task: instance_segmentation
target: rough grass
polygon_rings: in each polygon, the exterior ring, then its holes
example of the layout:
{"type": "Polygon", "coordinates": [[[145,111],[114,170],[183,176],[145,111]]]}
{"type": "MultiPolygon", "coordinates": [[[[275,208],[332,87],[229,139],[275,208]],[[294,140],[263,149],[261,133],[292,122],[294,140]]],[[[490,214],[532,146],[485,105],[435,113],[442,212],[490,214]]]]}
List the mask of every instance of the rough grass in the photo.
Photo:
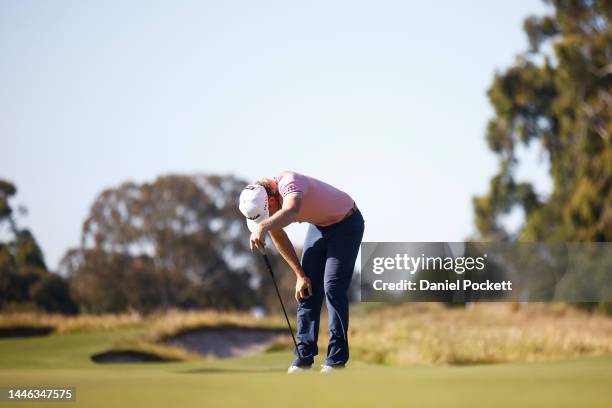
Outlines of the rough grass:
{"type": "Polygon", "coordinates": [[[506,362],[535,361],[572,357],[602,355],[612,353],[612,319],[600,314],[591,314],[563,304],[523,304],[499,303],[477,304],[469,308],[447,308],[441,304],[408,304],[380,309],[373,313],[352,319],[350,334],[353,356],[368,362],[398,366],[482,364],[506,362]]]}
{"type": "MultiPolygon", "coordinates": [[[[485,303],[466,308],[449,308],[441,304],[427,303],[395,305],[357,304],[352,310],[350,332],[352,358],[369,363],[396,366],[424,366],[478,364],[548,360],[572,357],[612,354],[612,319],[602,314],[591,313],[563,304],[537,304],[485,303]]],[[[165,343],[164,340],[182,332],[203,327],[234,327],[285,328],[284,317],[278,316],[257,320],[248,314],[214,312],[210,311],[188,312],[171,311],[167,313],[151,315],[144,318],[136,314],[64,317],[57,315],[22,313],[0,315],[0,327],[54,327],[57,335],[126,329],[133,329],[133,335],[119,339],[113,343],[111,349],[126,349],[155,354],[166,360],[196,361],[202,357],[165,343]]],[[[292,341],[288,335],[270,347],[269,351],[292,350],[292,341]]],[[[324,353],[327,341],[326,318],[323,319],[318,348],[324,353]]]]}
{"type": "Polygon", "coordinates": [[[6,313],[0,314],[0,327],[5,328],[28,327],[52,327],[55,334],[81,333],[103,330],[110,330],[119,328],[138,327],[144,322],[140,315],[135,313],[129,314],[78,315],[76,316],[68,316],[57,314],[48,314],[37,312],[18,312],[16,313],[6,313]]]}

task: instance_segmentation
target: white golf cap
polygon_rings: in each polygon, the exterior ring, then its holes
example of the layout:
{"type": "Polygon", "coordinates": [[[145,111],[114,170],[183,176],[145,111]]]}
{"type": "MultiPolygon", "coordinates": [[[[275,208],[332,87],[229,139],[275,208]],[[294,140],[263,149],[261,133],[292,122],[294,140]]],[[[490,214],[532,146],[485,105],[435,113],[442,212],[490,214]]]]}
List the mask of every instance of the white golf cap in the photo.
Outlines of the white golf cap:
{"type": "Polygon", "coordinates": [[[252,232],[258,224],[269,217],[268,200],[267,192],[263,186],[255,184],[251,184],[246,186],[240,194],[239,203],[239,208],[241,212],[247,219],[247,227],[252,232]]]}

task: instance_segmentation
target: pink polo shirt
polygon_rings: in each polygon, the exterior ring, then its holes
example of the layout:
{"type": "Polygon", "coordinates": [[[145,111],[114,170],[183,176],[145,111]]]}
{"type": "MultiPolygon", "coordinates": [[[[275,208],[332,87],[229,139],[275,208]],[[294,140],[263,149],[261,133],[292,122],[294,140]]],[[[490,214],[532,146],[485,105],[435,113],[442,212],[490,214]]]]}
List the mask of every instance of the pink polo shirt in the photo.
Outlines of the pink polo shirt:
{"type": "Polygon", "coordinates": [[[352,198],[347,194],[340,190],[332,186],[314,178],[290,171],[284,171],[273,179],[277,184],[279,192],[281,196],[281,205],[282,207],[283,198],[292,193],[301,193],[302,197],[300,209],[297,218],[297,222],[306,222],[321,226],[329,226],[341,220],[348,211],[352,208],[354,203],[352,198]]]}

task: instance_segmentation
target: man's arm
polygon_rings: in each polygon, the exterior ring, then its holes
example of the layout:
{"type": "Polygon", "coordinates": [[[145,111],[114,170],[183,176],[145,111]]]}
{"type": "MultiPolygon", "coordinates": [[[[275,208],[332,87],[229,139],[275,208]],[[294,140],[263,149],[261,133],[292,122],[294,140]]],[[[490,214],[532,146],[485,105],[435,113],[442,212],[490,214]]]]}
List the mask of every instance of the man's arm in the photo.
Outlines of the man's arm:
{"type": "Polygon", "coordinates": [[[274,230],[279,230],[295,221],[301,207],[302,193],[295,192],[287,195],[283,202],[283,206],[273,215],[256,226],[250,237],[250,246],[252,252],[257,248],[260,252],[265,253],[265,233],[274,230]]]}
{"type": "Polygon", "coordinates": [[[291,268],[295,273],[297,278],[306,276],[300,264],[296,253],[294,248],[285,231],[281,229],[269,231],[272,241],[285,261],[288,263],[291,268]]]}
{"type": "Polygon", "coordinates": [[[284,197],[283,206],[274,214],[269,218],[261,222],[261,225],[264,231],[279,230],[287,226],[296,220],[301,206],[302,194],[300,191],[295,193],[291,193],[284,197]]]}
{"type": "Polygon", "coordinates": [[[311,296],[312,294],[312,289],[310,281],[304,272],[300,264],[294,248],[285,231],[281,229],[277,229],[275,230],[270,230],[270,235],[274,244],[281,255],[295,273],[297,280],[296,284],[295,297],[298,302],[311,296]]]}

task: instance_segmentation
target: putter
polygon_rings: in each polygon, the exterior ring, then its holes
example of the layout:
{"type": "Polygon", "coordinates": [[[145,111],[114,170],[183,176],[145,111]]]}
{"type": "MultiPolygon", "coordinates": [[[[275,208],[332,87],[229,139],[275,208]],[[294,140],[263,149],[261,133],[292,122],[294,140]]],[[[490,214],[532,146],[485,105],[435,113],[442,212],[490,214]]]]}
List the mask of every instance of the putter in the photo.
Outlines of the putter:
{"type": "Polygon", "coordinates": [[[268,254],[262,254],[265,261],[266,265],[271,277],[280,303],[292,338],[295,346],[296,353],[301,360],[302,358],[301,353],[300,353],[294,333],[283,302],[281,296],[272,268],[271,264],[267,255],[268,254]]]}

